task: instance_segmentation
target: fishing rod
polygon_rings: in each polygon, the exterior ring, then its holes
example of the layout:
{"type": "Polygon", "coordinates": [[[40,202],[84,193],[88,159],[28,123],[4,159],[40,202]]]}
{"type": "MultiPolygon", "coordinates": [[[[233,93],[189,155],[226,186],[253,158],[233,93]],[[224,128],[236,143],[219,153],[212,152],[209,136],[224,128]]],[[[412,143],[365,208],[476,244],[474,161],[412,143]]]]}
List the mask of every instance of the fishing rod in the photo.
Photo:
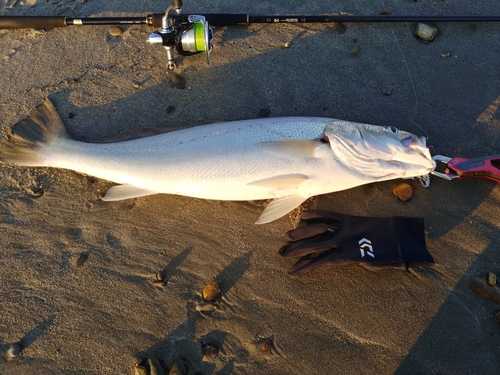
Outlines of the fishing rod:
{"type": "Polygon", "coordinates": [[[23,29],[28,28],[37,29],[56,28],[70,26],[103,25],[120,25],[141,24],[158,28],[158,30],[150,34],[147,40],[150,44],[161,45],[166,49],[168,62],[168,69],[174,69],[175,65],[174,51],[186,56],[204,52],[209,63],[209,56],[213,48],[213,40],[214,34],[212,26],[245,25],[256,23],[330,23],[337,22],[344,23],[421,22],[500,22],[500,15],[470,16],[430,16],[364,15],[360,16],[352,15],[260,15],[238,14],[222,14],[182,15],[182,0],[173,0],[172,5],[168,6],[164,14],[151,14],[141,17],[103,17],[73,18],[62,16],[0,16],[0,29],[23,29]]]}

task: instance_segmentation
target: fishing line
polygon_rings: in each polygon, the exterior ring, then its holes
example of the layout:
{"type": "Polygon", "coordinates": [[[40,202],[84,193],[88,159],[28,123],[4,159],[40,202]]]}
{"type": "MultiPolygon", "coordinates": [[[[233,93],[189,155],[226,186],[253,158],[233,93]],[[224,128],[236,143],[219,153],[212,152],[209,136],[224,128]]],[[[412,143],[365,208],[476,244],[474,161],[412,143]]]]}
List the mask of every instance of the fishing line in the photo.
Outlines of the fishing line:
{"type": "MultiPolygon", "coordinates": [[[[415,119],[418,114],[418,107],[419,101],[417,93],[413,79],[410,70],[403,52],[399,42],[396,36],[393,25],[391,24],[390,28],[400,54],[407,72],[408,77],[410,81],[415,100],[414,109],[414,115],[410,118],[410,122],[412,123],[424,132],[426,138],[428,141],[429,136],[425,129],[416,122],[415,119]]],[[[382,0],[383,9],[387,9],[386,8],[384,0],[382,0]]]]}

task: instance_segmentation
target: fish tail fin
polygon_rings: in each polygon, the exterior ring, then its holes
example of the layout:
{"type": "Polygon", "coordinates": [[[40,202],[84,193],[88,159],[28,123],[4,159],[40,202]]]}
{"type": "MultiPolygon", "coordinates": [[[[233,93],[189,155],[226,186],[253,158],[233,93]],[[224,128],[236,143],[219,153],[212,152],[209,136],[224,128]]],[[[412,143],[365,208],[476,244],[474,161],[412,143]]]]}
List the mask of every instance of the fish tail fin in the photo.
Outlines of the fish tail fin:
{"type": "Polygon", "coordinates": [[[46,166],[47,164],[44,151],[49,145],[58,139],[68,137],[65,127],[56,109],[49,99],[44,99],[42,103],[34,109],[28,118],[24,119],[12,126],[10,133],[2,141],[0,147],[0,160],[9,163],[26,166],[46,166]]]}

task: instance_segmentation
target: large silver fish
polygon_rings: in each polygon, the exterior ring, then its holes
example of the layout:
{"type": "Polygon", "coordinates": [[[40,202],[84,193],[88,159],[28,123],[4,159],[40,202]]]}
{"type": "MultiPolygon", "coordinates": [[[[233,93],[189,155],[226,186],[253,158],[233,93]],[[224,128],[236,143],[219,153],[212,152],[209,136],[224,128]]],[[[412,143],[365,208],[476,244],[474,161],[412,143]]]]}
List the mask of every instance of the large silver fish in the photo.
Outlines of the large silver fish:
{"type": "Polygon", "coordinates": [[[408,178],[426,175],[436,168],[424,138],[395,128],[370,125],[325,118],[295,117],[256,119],[199,126],[144,138],[112,143],[87,143],[74,140],[67,135],[63,122],[51,102],[47,99],[37,108],[32,116],[13,126],[10,136],[3,140],[0,150],[0,158],[6,162],[27,166],[45,166],[69,169],[121,184],[110,189],[102,200],[111,201],[162,193],[175,194],[215,200],[252,200],[273,198],[258,220],[259,224],[270,222],[281,217],[298,206],[311,196],[343,190],[369,183],[399,178],[408,178]]]}

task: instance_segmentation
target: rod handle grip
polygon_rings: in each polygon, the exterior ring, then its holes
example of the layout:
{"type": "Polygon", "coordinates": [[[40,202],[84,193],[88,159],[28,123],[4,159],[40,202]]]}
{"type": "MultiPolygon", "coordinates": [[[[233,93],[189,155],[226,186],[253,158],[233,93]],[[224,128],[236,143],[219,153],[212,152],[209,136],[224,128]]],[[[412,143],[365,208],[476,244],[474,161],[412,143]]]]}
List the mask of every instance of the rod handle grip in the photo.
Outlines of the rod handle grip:
{"type": "Polygon", "coordinates": [[[0,29],[26,29],[28,28],[35,29],[54,28],[67,26],[66,23],[66,17],[60,16],[0,16],[0,29]]]}

